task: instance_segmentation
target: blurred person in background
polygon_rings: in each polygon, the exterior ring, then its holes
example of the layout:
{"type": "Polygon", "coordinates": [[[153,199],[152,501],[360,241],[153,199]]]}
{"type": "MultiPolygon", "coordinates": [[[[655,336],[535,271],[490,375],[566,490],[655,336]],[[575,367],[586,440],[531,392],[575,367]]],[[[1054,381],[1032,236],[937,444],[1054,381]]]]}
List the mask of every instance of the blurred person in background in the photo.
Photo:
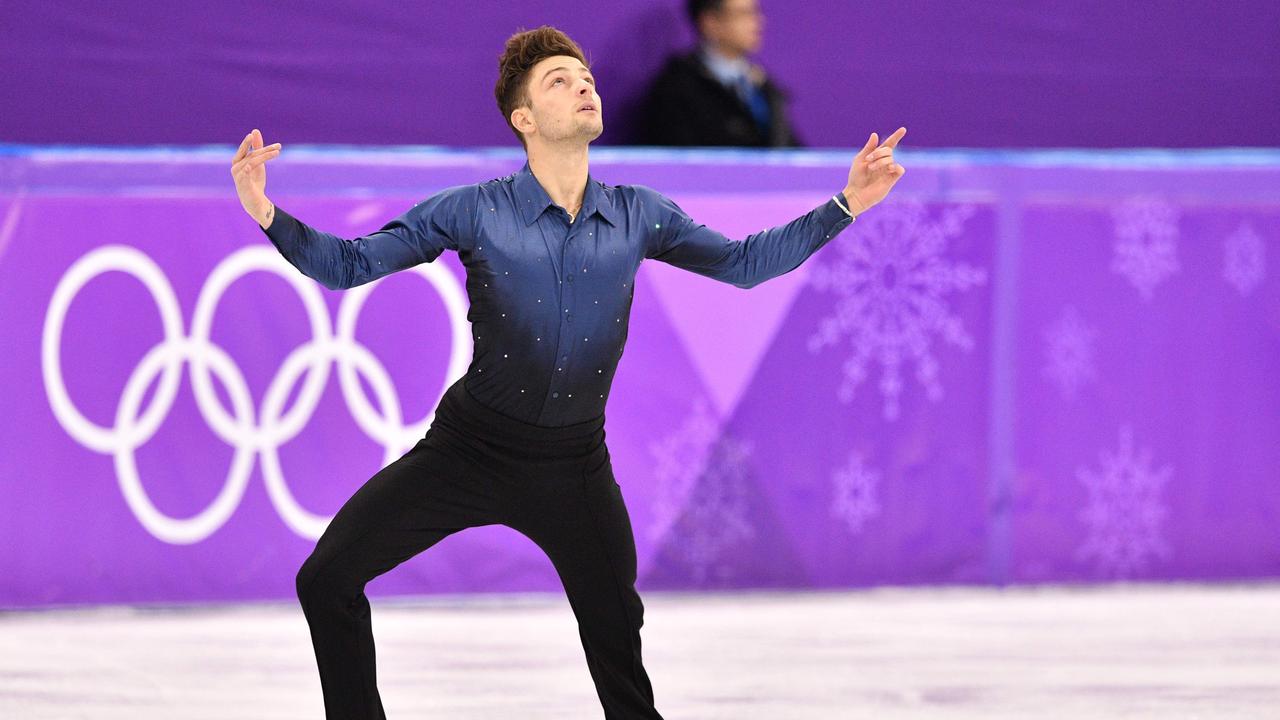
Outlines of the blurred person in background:
{"type": "Polygon", "coordinates": [[[643,144],[673,146],[797,147],[801,145],[786,116],[786,95],[750,57],[761,47],[764,17],[756,0],[688,0],[687,11],[699,40],[698,48],[670,58],[651,84],[645,101],[641,104],[640,139],[643,144]]]}
{"type": "Polygon", "coordinates": [[[746,289],[796,268],[886,195],[905,172],[892,153],[907,130],[903,126],[879,144],[876,132],[854,157],[845,187],[796,219],[736,241],[694,220],[663,194],[642,185],[606,185],[588,174],[588,144],[603,133],[603,104],[581,48],[561,31],[546,26],[510,37],[500,58],[495,97],[505,120],[527,152],[524,168],[506,177],[439,190],[371,234],[349,240],[309,226],[266,197],[265,164],[282,153],[281,142],[265,146],[258,129],[246,135],[232,159],[231,171],[241,204],[288,262],[332,290],[352,288],[455,251],[465,268],[474,356],[465,374],[444,393],[425,438],[366,482],[335,514],[296,576],[298,597],[311,632],[328,718],[381,720],[385,715],[378,690],[367,583],[457,531],[498,523],[525,535],[547,554],[561,579],[578,626],[588,668],[608,720],[661,720],[640,652],[644,607],[636,588],[637,556],[629,517],[604,438],[605,405],[624,346],[639,265],[644,258],[656,260],[746,289]]]}

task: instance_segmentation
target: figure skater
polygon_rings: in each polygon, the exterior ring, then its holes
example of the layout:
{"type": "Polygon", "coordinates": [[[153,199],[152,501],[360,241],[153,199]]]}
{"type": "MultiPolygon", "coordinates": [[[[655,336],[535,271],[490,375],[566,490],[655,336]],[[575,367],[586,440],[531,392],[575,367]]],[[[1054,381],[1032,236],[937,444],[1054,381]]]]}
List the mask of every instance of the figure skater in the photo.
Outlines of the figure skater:
{"type": "Polygon", "coordinates": [[[632,528],[605,441],[605,406],[627,334],[635,280],[641,260],[654,259],[746,289],[792,270],[885,196],[905,172],[892,153],[907,130],[901,127],[880,144],[874,132],[853,159],[846,186],[818,207],[787,223],[735,241],[693,220],[672,201],[645,185],[605,185],[588,174],[588,145],[602,133],[602,101],[581,48],[561,31],[547,26],[510,36],[500,57],[495,96],[502,115],[526,150],[527,161],[520,171],[500,179],[444,189],[428,197],[371,234],[349,240],[311,228],[265,195],[266,163],[281,154],[281,143],[266,146],[257,128],[243,138],[230,167],[240,201],[282,255],[302,273],[331,289],[352,288],[455,250],[466,270],[475,353],[467,371],[442,396],[430,428],[409,452],[375,474],[340,508],[297,573],[296,588],[314,645],[327,719],[368,720],[385,718],[375,679],[375,650],[365,584],[461,529],[502,523],[528,537],[550,556],[576,618],[588,668],[607,720],[661,720],[640,650],[644,607],[636,590],[637,561],[632,528]]]}

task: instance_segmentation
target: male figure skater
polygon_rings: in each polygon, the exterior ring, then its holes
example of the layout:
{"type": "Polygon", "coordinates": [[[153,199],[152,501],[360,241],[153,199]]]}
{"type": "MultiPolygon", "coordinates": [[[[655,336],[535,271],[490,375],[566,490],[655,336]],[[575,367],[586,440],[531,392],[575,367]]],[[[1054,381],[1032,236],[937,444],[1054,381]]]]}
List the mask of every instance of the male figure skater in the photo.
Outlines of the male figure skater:
{"type": "Polygon", "coordinates": [[[695,222],[670,200],[646,186],[603,185],[588,174],[588,144],[602,133],[602,102],[580,47],[560,31],[546,26],[509,37],[500,60],[495,94],[502,114],[527,151],[527,164],[508,177],[445,189],[425,199],[372,234],[348,240],[309,227],[265,196],[265,163],[280,154],[281,143],[265,146],[256,128],[240,143],[231,167],[240,201],[286,259],[329,289],[351,288],[455,250],[466,268],[475,353],[466,374],[448,389],[425,436],[406,454],[374,475],[340,509],[297,574],[297,591],[314,643],[327,719],[385,718],[375,679],[375,655],[365,583],[461,529],[501,523],[527,536],[546,552],[559,574],[578,624],[588,667],[607,720],[661,720],[641,657],[642,602],[635,589],[637,566],[632,529],[605,443],[604,409],[614,371],[622,353],[638,267],[645,258],[657,259],[745,289],[792,270],[887,194],[905,170],[892,157],[904,127],[878,145],[875,132],[856,155],[845,188],[821,205],[784,225],[735,241],[695,222]]]}

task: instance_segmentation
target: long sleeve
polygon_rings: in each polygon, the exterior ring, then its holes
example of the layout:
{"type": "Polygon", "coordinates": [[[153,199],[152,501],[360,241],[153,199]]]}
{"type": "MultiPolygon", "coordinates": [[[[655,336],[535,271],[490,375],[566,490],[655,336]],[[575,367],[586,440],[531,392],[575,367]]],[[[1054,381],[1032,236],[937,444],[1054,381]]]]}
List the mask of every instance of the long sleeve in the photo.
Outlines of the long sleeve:
{"type": "Polygon", "coordinates": [[[852,222],[852,218],[832,199],[790,222],[752,234],[742,240],[733,240],[706,226],[695,222],[674,202],[653,190],[642,186],[635,186],[647,226],[651,230],[645,256],[745,289],[795,269],[852,222]]]}
{"type": "Polygon", "coordinates": [[[305,275],[334,290],[350,288],[370,282],[388,274],[425,262],[431,262],[446,249],[458,250],[458,237],[472,228],[475,216],[476,200],[475,186],[459,186],[444,190],[420,202],[373,233],[352,239],[346,239],[313,228],[276,205],[272,223],[263,231],[283,256],[305,275]]]}

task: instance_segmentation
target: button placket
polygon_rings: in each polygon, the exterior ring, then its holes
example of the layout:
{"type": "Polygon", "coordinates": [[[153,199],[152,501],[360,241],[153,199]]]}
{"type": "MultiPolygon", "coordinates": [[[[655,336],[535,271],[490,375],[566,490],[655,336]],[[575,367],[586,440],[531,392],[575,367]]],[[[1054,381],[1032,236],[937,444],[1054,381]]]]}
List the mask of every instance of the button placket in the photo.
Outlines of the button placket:
{"type": "Polygon", "coordinates": [[[575,273],[571,270],[576,266],[570,260],[571,254],[569,246],[573,239],[573,227],[566,227],[566,235],[563,246],[560,266],[563,270],[563,276],[557,284],[560,312],[560,324],[557,340],[557,361],[549,384],[550,398],[556,400],[560,398],[568,359],[569,344],[573,341],[575,335],[572,331],[575,305],[575,273]]]}

